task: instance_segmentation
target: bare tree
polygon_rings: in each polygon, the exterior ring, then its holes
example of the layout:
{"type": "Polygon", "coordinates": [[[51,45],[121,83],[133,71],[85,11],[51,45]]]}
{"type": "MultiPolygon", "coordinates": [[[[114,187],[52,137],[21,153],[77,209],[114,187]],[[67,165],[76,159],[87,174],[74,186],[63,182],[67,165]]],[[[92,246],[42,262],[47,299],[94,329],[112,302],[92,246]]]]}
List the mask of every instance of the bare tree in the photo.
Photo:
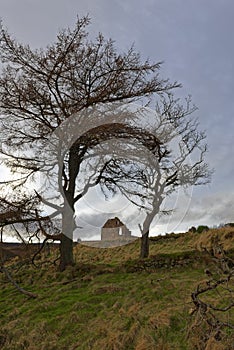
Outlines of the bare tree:
{"type": "MultiPolygon", "coordinates": [[[[167,97],[163,97],[156,105],[156,109],[150,112],[150,119],[145,117],[144,114],[149,114],[149,110],[143,109],[138,112],[140,121],[147,120],[148,124],[143,127],[148,130],[159,140],[159,147],[158,152],[154,153],[143,147],[138,147],[136,151],[137,156],[128,160],[128,165],[126,168],[126,160],[123,158],[108,165],[105,179],[105,183],[113,192],[115,187],[119,189],[122,193],[127,198],[144,212],[145,216],[143,223],[139,223],[139,227],[142,235],[140,258],[146,258],[149,254],[149,233],[150,227],[156,215],[162,212],[162,205],[165,199],[180,188],[187,188],[191,186],[203,185],[209,182],[211,177],[212,172],[205,161],[205,157],[207,150],[207,146],[205,142],[206,136],[204,132],[199,131],[197,119],[192,116],[196,109],[191,103],[191,97],[187,98],[185,104],[174,98],[171,93],[167,97]]],[[[163,213],[167,213],[170,208],[166,208],[163,213]]]]}
{"type": "MultiPolygon", "coordinates": [[[[4,230],[7,230],[6,235],[8,236],[14,233],[22,244],[21,254],[20,254],[18,250],[17,254],[21,255],[22,253],[24,255],[28,253],[27,248],[27,244],[23,236],[22,229],[20,233],[15,225],[22,225],[28,233],[30,224],[35,224],[35,208],[38,203],[35,199],[25,196],[21,196],[21,198],[13,199],[8,200],[7,196],[3,197],[5,198],[0,198],[0,228],[1,232],[0,251],[0,272],[5,274],[6,278],[10,281],[19,292],[31,298],[36,298],[36,295],[30,292],[19,286],[19,284],[15,281],[10,272],[8,267],[6,266],[6,262],[9,258],[9,254],[14,256],[17,253],[13,250],[5,247],[3,240],[4,230]]],[[[46,218],[41,218],[44,220],[46,218]]],[[[32,230],[31,235],[32,237],[32,230]]],[[[34,226],[35,231],[35,225],[34,226]]]]}
{"type": "Polygon", "coordinates": [[[207,145],[205,141],[206,136],[204,132],[199,130],[198,123],[196,119],[191,116],[197,107],[191,106],[191,98],[186,99],[186,105],[181,104],[180,100],[175,100],[172,95],[157,104],[155,114],[156,119],[155,130],[160,141],[161,145],[161,157],[148,168],[147,177],[148,189],[149,193],[148,197],[148,201],[150,208],[146,210],[146,215],[143,223],[140,228],[142,234],[141,257],[147,257],[149,253],[149,241],[148,239],[150,226],[156,215],[160,212],[161,204],[166,197],[171,195],[181,187],[186,188],[190,186],[194,186],[207,184],[210,180],[212,172],[205,161],[205,157],[207,150],[207,145]]]}
{"type": "MultiPolygon", "coordinates": [[[[106,40],[100,33],[94,41],[88,40],[88,33],[86,29],[90,21],[87,16],[78,20],[73,30],[69,28],[58,32],[56,43],[49,45],[46,49],[33,50],[27,45],[19,44],[1,25],[0,32],[0,56],[3,67],[1,71],[0,82],[0,101],[2,143],[1,152],[4,156],[4,163],[21,177],[15,181],[14,186],[26,186],[38,172],[49,172],[55,165],[45,151],[52,135],[57,129],[62,130],[64,122],[68,121],[75,114],[83,113],[95,107],[120,102],[128,103],[155,94],[160,95],[167,94],[180,85],[160,78],[158,73],[161,63],[152,64],[148,61],[142,62],[140,56],[132,46],[126,53],[117,53],[112,40],[106,40]]],[[[45,205],[49,205],[54,211],[54,215],[60,214],[62,218],[61,253],[60,267],[62,271],[68,265],[73,263],[72,248],[72,236],[74,227],[70,224],[74,218],[75,202],[87,192],[87,185],[78,195],[76,191],[77,179],[80,171],[80,167],[89,146],[88,141],[81,137],[80,141],[74,140],[66,150],[66,155],[60,154],[61,163],[58,172],[58,185],[61,190],[64,202],[57,204],[44,199],[44,193],[37,194],[45,205]]],[[[88,114],[86,121],[90,126],[93,121],[88,114]]],[[[120,134],[114,129],[112,136],[120,134]]],[[[83,128],[77,123],[76,129],[83,128]]],[[[132,130],[131,134],[135,137],[136,133],[132,130]]],[[[101,180],[99,175],[95,181],[101,180]]]]}
{"type": "MultiPolygon", "coordinates": [[[[30,243],[36,240],[40,241],[41,231],[41,226],[47,226],[50,221],[49,216],[36,215],[37,211],[37,206],[39,209],[40,202],[34,197],[27,197],[26,195],[22,196],[22,193],[17,192],[17,197],[15,192],[15,197],[5,195],[4,197],[0,197],[0,235],[1,233],[0,248],[1,256],[4,256],[5,247],[4,242],[5,239],[8,239],[13,236],[22,244],[20,251],[23,255],[27,255],[29,253],[29,249],[30,243]]],[[[8,247],[6,251],[14,253],[14,251],[11,251],[8,247]]],[[[51,235],[51,239],[53,239],[55,235],[51,235]]],[[[4,264],[4,259],[2,261],[4,264]]]]}
{"type": "Polygon", "coordinates": [[[35,221],[35,209],[39,204],[38,200],[32,197],[27,197],[26,195],[22,196],[18,195],[15,193],[14,197],[8,196],[0,197],[0,226],[1,228],[18,223],[29,223],[35,221]]]}

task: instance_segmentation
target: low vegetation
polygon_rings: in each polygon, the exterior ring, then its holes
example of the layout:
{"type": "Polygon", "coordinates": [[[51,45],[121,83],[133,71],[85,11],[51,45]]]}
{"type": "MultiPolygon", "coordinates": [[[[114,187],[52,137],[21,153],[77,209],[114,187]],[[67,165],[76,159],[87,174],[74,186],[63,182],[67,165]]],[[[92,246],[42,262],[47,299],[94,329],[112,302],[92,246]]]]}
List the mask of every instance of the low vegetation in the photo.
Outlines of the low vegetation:
{"type": "Polygon", "coordinates": [[[152,350],[197,350],[233,350],[234,329],[226,326],[210,329],[208,321],[208,311],[213,314],[222,324],[234,325],[234,311],[232,306],[225,312],[217,312],[210,308],[203,314],[201,308],[195,306],[192,296],[201,297],[204,304],[224,309],[233,299],[234,282],[231,275],[226,283],[209,290],[204,295],[196,295],[197,290],[209,286],[214,286],[214,281],[229,276],[229,271],[221,270],[212,251],[214,245],[221,247],[231,263],[234,256],[234,232],[231,226],[207,231],[182,233],[150,238],[150,258],[142,260],[138,259],[140,242],[136,241],[126,246],[108,249],[99,249],[77,244],[74,249],[75,265],[62,272],[58,272],[58,266],[53,263],[58,253],[56,248],[37,257],[36,266],[16,258],[9,261],[7,267],[16,282],[37,297],[31,298],[19,292],[2,272],[0,276],[1,289],[0,310],[1,314],[0,345],[1,350],[89,350],[152,350]]]}

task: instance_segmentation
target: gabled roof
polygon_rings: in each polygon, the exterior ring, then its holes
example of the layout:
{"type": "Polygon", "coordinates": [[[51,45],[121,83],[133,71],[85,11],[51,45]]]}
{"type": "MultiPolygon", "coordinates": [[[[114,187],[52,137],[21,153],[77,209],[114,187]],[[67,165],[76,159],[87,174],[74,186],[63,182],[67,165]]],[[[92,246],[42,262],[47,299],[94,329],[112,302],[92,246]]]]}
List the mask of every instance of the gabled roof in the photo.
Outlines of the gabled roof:
{"type": "Polygon", "coordinates": [[[121,222],[121,220],[117,217],[111,219],[110,220],[109,218],[103,226],[103,228],[112,228],[124,226],[123,222],[121,222]]]}

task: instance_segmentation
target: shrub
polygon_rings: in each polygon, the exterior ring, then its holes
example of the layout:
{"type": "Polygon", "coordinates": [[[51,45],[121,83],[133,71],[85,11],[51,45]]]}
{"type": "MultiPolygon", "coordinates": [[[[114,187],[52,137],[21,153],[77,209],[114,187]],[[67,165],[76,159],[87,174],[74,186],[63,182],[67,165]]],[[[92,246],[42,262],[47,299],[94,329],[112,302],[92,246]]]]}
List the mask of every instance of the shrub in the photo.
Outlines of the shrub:
{"type": "Polygon", "coordinates": [[[196,232],[198,233],[202,233],[204,231],[208,231],[209,229],[209,227],[205,225],[201,225],[197,227],[196,232]]]}
{"type": "Polygon", "coordinates": [[[228,223],[223,226],[227,227],[234,227],[234,223],[228,223]]]}

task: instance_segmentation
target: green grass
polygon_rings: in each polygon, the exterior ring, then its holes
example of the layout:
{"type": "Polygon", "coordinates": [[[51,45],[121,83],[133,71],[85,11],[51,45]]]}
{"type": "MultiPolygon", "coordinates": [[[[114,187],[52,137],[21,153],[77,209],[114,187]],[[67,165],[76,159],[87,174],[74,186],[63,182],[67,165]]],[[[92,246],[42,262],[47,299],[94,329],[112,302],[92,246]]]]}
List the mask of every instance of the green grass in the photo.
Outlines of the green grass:
{"type": "MultiPolygon", "coordinates": [[[[198,283],[205,280],[204,269],[208,266],[212,267],[212,260],[203,259],[201,254],[196,250],[196,243],[210,245],[206,235],[202,241],[202,234],[193,240],[189,233],[176,239],[172,238],[151,241],[151,257],[145,261],[145,269],[140,269],[143,262],[138,260],[139,248],[139,242],[135,242],[127,246],[113,249],[96,249],[79,245],[74,249],[76,264],[62,273],[58,272],[56,266],[44,264],[40,268],[36,268],[29,264],[23,266],[17,273],[15,269],[18,262],[14,261],[9,267],[15,279],[23,287],[39,296],[35,299],[30,299],[19,293],[1,273],[0,308],[1,318],[0,341],[0,349],[5,350],[86,350],[90,349],[101,350],[181,350],[203,349],[195,343],[189,331],[195,320],[189,311],[193,305],[191,301],[191,293],[196,287],[198,283]],[[171,262],[189,258],[193,259],[186,265],[170,266],[171,262]],[[168,263],[167,267],[148,267],[158,259],[168,263]]],[[[231,339],[234,335],[229,331],[221,343],[215,343],[211,349],[223,349],[230,350],[231,339]]],[[[234,247],[232,238],[224,242],[229,250],[234,247]]],[[[206,297],[213,302],[217,299],[217,293],[213,292],[206,297]]],[[[229,312],[226,317],[234,318],[233,312],[229,312]]]]}

